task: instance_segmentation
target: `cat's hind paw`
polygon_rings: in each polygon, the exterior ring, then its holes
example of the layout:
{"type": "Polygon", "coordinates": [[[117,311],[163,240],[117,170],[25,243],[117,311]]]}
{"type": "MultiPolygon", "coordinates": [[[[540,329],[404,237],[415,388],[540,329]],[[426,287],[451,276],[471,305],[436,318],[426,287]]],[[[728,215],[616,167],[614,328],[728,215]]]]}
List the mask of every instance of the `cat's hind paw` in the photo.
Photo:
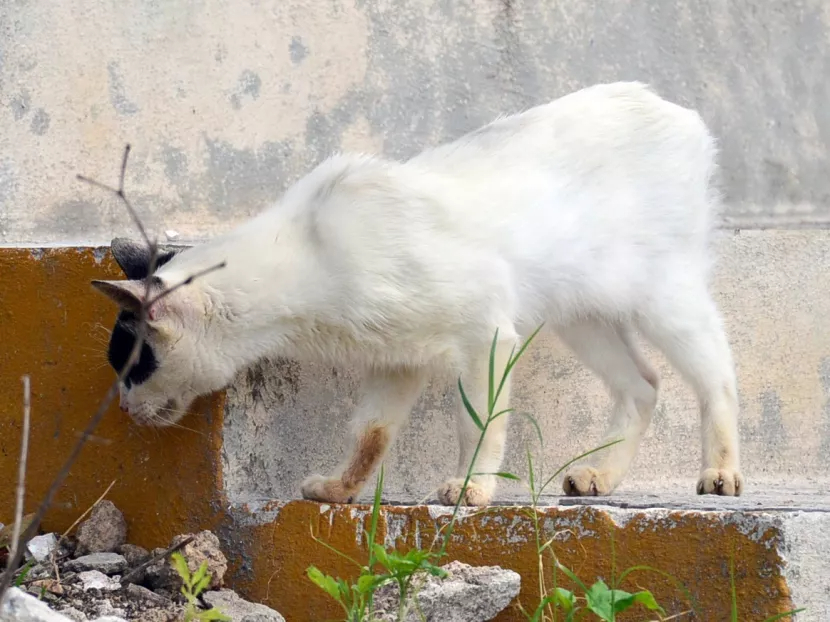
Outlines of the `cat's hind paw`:
{"type": "Polygon", "coordinates": [[[312,475],[304,480],[301,487],[302,495],[304,499],[329,503],[341,503],[346,504],[353,502],[354,492],[345,488],[341,479],[319,475],[312,475]]]}
{"type": "MultiPolygon", "coordinates": [[[[492,497],[492,493],[487,491],[484,487],[471,480],[464,491],[464,497],[460,505],[483,507],[490,504],[492,497]]],[[[454,478],[442,485],[438,490],[438,499],[441,504],[449,506],[455,506],[461,495],[464,483],[464,478],[454,478]]]]}

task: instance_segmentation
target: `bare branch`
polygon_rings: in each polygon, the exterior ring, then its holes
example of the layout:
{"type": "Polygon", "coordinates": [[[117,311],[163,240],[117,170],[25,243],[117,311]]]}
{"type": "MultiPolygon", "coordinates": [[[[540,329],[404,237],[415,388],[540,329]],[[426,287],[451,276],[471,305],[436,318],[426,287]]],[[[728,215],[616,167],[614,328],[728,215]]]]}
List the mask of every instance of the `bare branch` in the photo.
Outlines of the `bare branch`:
{"type": "Polygon", "coordinates": [[[127,143],[124,150],[119,178],[119,184],[118,188],[114,188],[108,185],[79,174],[76,175],[76,178],[99,188],[115,194],[125,205],[132,220],[139,230],[142,237],[145,242],[152,251],[156,251],[156,244],[150,238],[143,224],[136,211],[126,196],[124,187],[126,170],[129,156],[132,147],[127,143]]]}
{"type": "Polygon", "coordinates": [[[30,377],[26,374],[22,377],[23,389],[23,422],[17,487],[15,519],[10,551],[6,573],[9,574],[12,570],[12,561],[21,547],[20,534],[23,516],[25,493],[25,482],[30,430],[31,400],[31,390],[30,377]]]}
{"type": "Polygon", "coordinates": [[[129,156],[131,149],[131,145],[127,144],[125,147],[124,153],[122,158],[122,162],[119,179],[118,194],[124,199],[124,187],[126,171],[129,156]]]}
{"type": "Polygon", "coordinates": [[[196,272],[180,283],[167,289],[145,303],[145,306],[149,309],[154,304],[160,300],[171,294],[180,288],[190,284],[195,280],[215,271],[226,267],[226,261],[222,261],[222,262],[196,272]]]}

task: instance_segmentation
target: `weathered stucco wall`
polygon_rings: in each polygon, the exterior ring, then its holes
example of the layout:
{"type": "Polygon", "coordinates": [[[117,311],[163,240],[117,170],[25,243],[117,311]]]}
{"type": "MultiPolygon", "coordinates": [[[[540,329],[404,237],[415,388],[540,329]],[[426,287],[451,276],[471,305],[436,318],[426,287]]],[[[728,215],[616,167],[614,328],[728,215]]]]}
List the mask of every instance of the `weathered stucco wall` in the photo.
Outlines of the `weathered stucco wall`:
{"type": "Polygon", "coordinates": [[[524,0],[329,0],[233,0],[77,2],[6,0],[0,4],[0,241],[9,244],[104,242],[131,229],[119,205],[73,180],[77,172],[114,180],[123,143],[136,146],[127,181],[138,207],[157,233],[171,227],[187,238],[199,238],[230,225],[278,197],[285,186],[335,149],[363,149],[403,157],[474,128],[493,118],[602,80],[635,79],[651,82],[665,96],[700,110],[721,141],[728,217],[749,225],[830,223],[830,4],[822,0],[718,2],[552,2],[524,0]]]}
{"type": "MultiPolygon", "coordinates": [[[[827,489],[830,448],[830,238],[830,5],[827,1],[560,2],[523,0],[191,0],[102,2],[98,0],[0,0],[0,245],[37,247],[0,249],[0,473],[13,472],[19,438],[20,374],[33,374],[35,417],[28,495],[30,507],[44,491],[112,376],[103,359],[105,332],[116,314],[86,283],[115,269],[102,250],[41,250],[41,246],[97,245],[133,231],[121,204],[74,179],[79,172],[114,183],[124,143],[134,144],[126,187],[153,233],[176,229],[184,242],[208,237],[258,211],[316,163],[337,149],[366,150],[402,158],[514,111],[600,81],[635,79],[649,82],[671,100],[699,109],[721,142],[725,209],[715,290],[724,311],[738,366],[742,411],[741,428],[747,495],[740,500],[706,499],[706,509],[735,508],[717,527],[675,528],[684,521],[707,521],[711,515],[663,516],[654,537],[629,537],[630,563],[654,563],[703,586],[706,611],[719,612],[735,519],[767,525],[766,511],[805,509],[781,520],[774,544],[739,538],[738,572],[745,590],[742,613],[760,618],[795,603],[813,607],[805,620],[828,619],[826,586],[812,583],[826,575],[826,552],[819,542],[828,511],[818,492],[827,489]]],[[[309,541],[308,524],[314,516],[343,547],[353,545],[362,510],[294,502],[274,510],[265,502],[297,497],[302,477],[337,464],[356,383],[349,371],[280,363],[245,372],[227,396],[203,405],[213,420],[190,416],[179,430],[138,430],[114,407],[61,492],[45,527],[63,530],[115,479],[110,496],[126,512],[134,542],[158,547],[179,531],[214,526],[238,555],[236,576],[250,591],[300,619],[324,600],[290,595],[308,587],[301,575],[309,562],[339,568],[309,541]],[[274,577],[292,590],[271,592],[274,577]]],[[[546,437],[545,468],[549,471],[597,442],[608,404],[599,384],[552,339],[533,347],[518,375],[517,406],[538,415],[546,437]]],[[[660,506],[671,494],[680,499],[674,507],[693,506],[692,487],[699,454],[699,424],[692,394],[662,365],[666,377],[661,406],[619,499],[660,506]]],[[[454,392],[435,385],[425,395],[387,463],[387,497],[411,502],[428,494],[452,469],[457,451],[451,420],[454,392]]],[[[469,561],[515,562],[533,582],[527,540],[512,541],[515,510],[496,515],[500,545],[458,550],[469,561]]],[[[533,434],[516,418],[506,468],[523,474],[523,450],[533,434]]],[[[424,524],[434,517],[426,508],[388,511],[424,524]]],[[[600,562],[610,541],[590,536],[586,540],[600,562]]],[[[611,513],[624,540],[635,519],[611,513]]],[[[12,488],[0,486],[0,511],[10,512],[12,488]]]]}

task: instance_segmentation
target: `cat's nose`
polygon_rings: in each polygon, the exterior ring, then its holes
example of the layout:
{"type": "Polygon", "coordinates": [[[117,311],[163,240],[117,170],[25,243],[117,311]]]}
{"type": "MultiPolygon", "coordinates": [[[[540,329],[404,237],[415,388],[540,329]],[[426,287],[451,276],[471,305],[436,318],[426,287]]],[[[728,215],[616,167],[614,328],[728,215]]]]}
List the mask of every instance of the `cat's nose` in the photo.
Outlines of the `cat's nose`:
{"type": "Polygon", "coordinates": [[[120,410],[125,413],[128,413],[128,409],[126,405],[122,403],[120,405],[119,403],[120,410]]]}

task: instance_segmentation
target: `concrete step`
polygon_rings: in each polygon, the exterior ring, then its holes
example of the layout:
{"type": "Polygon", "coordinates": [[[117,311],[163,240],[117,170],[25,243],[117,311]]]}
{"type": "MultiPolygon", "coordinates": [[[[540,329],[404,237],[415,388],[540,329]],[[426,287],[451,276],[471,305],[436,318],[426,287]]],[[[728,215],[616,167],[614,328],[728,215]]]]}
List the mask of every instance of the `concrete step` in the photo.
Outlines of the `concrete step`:
{"type": "MultiPolygon", "coordinates": [[[[830,617],[830,546],[825,535],[830,532],[830,502],[810,491],[768,490],[746,498],[728,500],[652,494],[624,494],[611,498],[574,499],[549,497],[537,508],[542,543],[553,536],[556,557],[589,585],[600,578],[609,583],[612,575],[635,565],[647,565],[672,576],[673,581],[658,573],[636,572],[620,587],[624,590],[650,589],[669,615],[695,611],[679,618],[718,622],[730,620],[733,564],[740,621],[755,622],[801,607],[807,610],[791,618],[803,622],[826,622],[830,617]]],[[[313,539],[311,533],[357,560],[366,560],[365,531],[371,510],[368,506],[321,505],[303,500],[244,506],[235,510],[238,524],[244,524],[242,542],[269,543],[266,547],[248,549],[252,577],[270,576],[268,587],[259,579],[243,583],[248,594],[266,600],[290,619],[303,620],[329,619],[338,612],[324,594],[308,587],[305,571],[311,563],[332,575],[354,579],[355,569],[313,539]]],[[[522,576],[522,590],[516,602],[496,619],[504,622],[525,620],[517,605],[532,609],[539,601],[539,565],[532,507],[508,503],[479,510],[463,509],[448,551],[449,558],[479,565],[495,564],[515,570],[522,576]]],[[[427,549],[432,545],[438,529],[447,524],[452,509],[441,506],[397,504],[391,499],[382,507],[379,537],[387,547],[427,549]]],[[[643,611],[633,616],[625,615],[620,620],[643,620],[643,611]]]]}

